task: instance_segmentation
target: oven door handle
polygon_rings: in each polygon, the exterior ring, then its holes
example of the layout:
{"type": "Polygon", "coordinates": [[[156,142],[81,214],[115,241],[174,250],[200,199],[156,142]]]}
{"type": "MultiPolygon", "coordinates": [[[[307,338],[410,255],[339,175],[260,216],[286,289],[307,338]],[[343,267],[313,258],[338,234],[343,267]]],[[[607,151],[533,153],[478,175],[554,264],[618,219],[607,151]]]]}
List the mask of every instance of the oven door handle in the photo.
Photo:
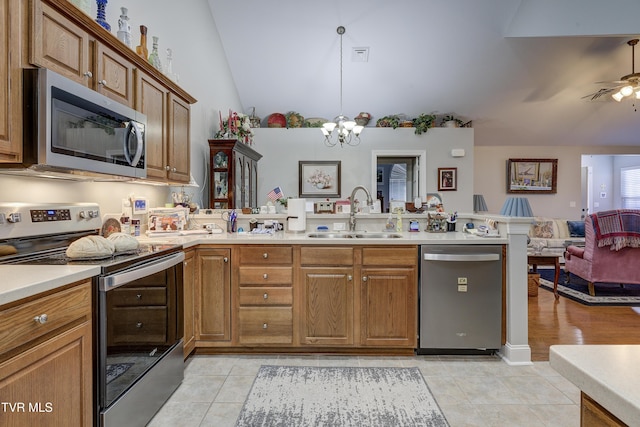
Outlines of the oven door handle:
{"type": "Polygon", "coordinates": [[[100,291],[107,291],[159,272],[163,271],[184,261],[185,257],[183,252],[179,252],[149,263],[123,272],[105,276],[99,278],[99,287],[100,291]]]}

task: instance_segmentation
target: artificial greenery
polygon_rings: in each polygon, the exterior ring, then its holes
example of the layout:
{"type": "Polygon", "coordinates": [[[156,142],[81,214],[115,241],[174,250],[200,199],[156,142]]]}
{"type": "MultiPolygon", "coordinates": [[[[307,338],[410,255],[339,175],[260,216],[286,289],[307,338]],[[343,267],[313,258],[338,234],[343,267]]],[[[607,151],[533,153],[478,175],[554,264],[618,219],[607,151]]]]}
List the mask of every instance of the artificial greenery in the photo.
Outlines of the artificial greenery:
{"type": "Polygon", "coordinates": [[[452,115],[446,115],[442,117],[441,122],[441,126],[443,126],[446,122],[453,121],[456,123],[456,126],[461,127],[464,125],[463,121],[457,118],[452,115]]]}
{"type": "Polygon", "coordinates": [[[427,132],[430,127],[432,127],[436,119],[436,116],[431,114],[422,114],[417,117],[413,119],[413,124],[415,128],[415,134],[420,135],[427,132]]]}
{"type": "Polygon", "coordinates": [[[378,127],[391,127],[395,129],[400,125],[401,119],[399,115],[388,115],[390,116],[385,116],[377,120],[376,125],[378,127]]]}

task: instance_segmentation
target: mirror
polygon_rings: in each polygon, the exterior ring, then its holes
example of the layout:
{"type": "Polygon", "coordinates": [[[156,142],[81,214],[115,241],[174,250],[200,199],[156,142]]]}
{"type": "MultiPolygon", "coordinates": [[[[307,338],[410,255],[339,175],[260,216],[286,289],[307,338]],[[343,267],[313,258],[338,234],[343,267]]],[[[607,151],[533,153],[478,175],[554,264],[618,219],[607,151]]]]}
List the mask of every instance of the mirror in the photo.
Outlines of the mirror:
{"type": "Polygon", "coordinates": [[[390,212],[389,207],[391,201],[403,203],[412,201],[418,196],[424,201],[426,189],[426,151],[414,150],[373,150],[372,155],[372,182],[371,187],[381,202],[381,212],[390,212]]]}

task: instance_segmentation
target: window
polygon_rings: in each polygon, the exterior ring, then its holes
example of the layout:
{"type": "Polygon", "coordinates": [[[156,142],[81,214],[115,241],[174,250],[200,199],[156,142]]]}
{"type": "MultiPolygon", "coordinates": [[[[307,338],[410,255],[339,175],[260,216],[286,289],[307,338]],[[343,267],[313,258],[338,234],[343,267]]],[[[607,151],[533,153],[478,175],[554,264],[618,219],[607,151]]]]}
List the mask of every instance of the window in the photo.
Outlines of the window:
{"type": "Polygon", "coordinates": [[[622,209],[640,209],[640,167],[621,168],[621,193],[622,209]]]}

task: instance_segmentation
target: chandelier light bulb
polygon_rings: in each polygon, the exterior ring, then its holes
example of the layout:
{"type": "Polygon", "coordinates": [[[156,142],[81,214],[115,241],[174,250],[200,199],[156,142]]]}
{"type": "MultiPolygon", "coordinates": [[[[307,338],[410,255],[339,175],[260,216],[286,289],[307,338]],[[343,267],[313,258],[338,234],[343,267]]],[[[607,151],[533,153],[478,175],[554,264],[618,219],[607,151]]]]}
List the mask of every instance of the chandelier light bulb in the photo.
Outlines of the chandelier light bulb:
{"type": "Polygon", "coordinates": [[[636,99],[640,99],[640,88],[638,88],[638,89],[635,93],[635,97],[636,99]]]}
{"type": "Polygon", "coordinates": [[[620,89],[620,93],[624,96],[630,96],[633,92],[633,87],[629,85],[628,85],[626,86],[625,86],[620,89]]]}

